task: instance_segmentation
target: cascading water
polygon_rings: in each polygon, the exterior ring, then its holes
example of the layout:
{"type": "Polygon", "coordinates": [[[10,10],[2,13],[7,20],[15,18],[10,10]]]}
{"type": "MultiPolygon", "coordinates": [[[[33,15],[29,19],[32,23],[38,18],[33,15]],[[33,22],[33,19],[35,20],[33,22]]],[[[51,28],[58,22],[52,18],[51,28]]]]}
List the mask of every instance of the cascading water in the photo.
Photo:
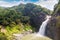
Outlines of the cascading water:
{"type": "Polygon", "coordinates": [[[45,39],[45,40],[48,39],[49,40],[51,38],[45,37],[45,29],[46,29],[46,26],[48,24],[48,22],[50,20],[51,16],[47,16],[45,21],[42,23],[42,25],[41,25],[38,33],[34,33],[30,35],[31,34],[27,35],[26,37],[23,35],[22,34],[13,34],[15,37],[16,40],[21,40],[21,39],[24,39],[24,40],[26,39],[26,40],[35,40],[36,39],[36,40],[39,40],[39,38],[43,40],[45,39]],[[25,37],[25,39],[24,38],[25,37]],[[24,36],[24,37],[23,36],[24,36]],[[22,38],[23,37],[23,38],[22,38]],[[30,38],[30,39],[29,39],[30,38]],[[45,39],[46,38],[46,39],[45,39]]]}
{"type": "Polygon", "coordinates": [[[38,34],[43,35],[44,37],[45,33],[46,25],[47,25],[49,20],[50,20],[51,16],[47,16],[45,21],[44,21],[40,27],[38,34]]]}

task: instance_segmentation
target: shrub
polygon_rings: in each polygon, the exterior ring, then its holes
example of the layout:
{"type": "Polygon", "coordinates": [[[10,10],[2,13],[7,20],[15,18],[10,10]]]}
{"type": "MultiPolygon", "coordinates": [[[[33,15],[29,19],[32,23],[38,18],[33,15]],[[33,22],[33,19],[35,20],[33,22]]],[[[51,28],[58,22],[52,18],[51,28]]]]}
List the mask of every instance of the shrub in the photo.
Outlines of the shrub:
{"type": "Polygon", "coordinates": [[[0,32],[0,40],[8,40],[6,35],[5,34],[0,32]]]}

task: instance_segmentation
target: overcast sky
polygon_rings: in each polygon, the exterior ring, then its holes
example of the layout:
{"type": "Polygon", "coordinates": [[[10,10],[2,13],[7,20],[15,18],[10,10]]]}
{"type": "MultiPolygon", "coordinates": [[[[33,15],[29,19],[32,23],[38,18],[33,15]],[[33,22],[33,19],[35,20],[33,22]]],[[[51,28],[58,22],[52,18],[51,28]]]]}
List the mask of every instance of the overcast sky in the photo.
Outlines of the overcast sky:
{"type": "Polygon", "coordinates": [[[51,10],[53,10],[54,6],[54,5],[58,3],[58,0],[0,0],[0,6],[5,7],[10,7],[18,5],[21,3],[24,3],[25,4],[30,2],[35,4],[40,5],[43,7],[45,7],[51,10]]]}

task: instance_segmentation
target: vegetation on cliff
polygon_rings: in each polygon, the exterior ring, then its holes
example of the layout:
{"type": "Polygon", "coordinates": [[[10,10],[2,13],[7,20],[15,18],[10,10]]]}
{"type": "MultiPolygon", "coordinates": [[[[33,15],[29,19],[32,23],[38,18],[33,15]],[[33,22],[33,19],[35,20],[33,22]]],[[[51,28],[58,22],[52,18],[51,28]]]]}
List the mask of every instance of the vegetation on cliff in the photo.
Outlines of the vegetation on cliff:
{"type": "MultiPolygon", "coordinates": [[[[6,34],[7,40],[11,40],[13,34],[16,33],[14,34],[19,33],[23,33],[25,31],[32,30],[33,32],[38,30],[38,29],[42,22],[42,21],[46,20],[44,19],[47,13],[48,15],[51,14],[52,11],[49,10],[45,8],[42,8],[41,6],[30,3],[26,3],[28,4],[20,4],[20,5],[9,8],[4,8],[0,7],[0,29],[1,31],[0,32],[3,32],[4,34],[5,36],[6,34]]],[[[3,37],[3,34],[2,35],[3,37]]]]}
{"type": "MultiPolygon", "coordinates": [[[[10,8],[4,8],[0,7],[0,40],[12,40],[13,36],[11,35],[18,33],[23,33],[25,31],[33,30],[31,31],[35,32],[33,31],[38,31],[39,28],[41,24],[45,19],[45,16],[48,15],[52,15],[51,21],[48,23],[46,30],[46,35],[51,38],[55,40],[60,40],[59,36],[60,38],[60,0],[59,0],[58,4],[55,5],[54,8],[55,6],[53,13],[51,13],[53,12],[49,10],[38,5],[37,5],[30,3],[25,4],[21,4],[17,6],[14,6],[10,8]]],[[[40,38],[38,38],[38,40],[43,40],[40,38]]],[[[25,39],[27,37],[28,37],[30,36],[26,36],[25,38],[22,39],[25,39]]],[[[35,40],[35,39],[34,38],[34,40],[35,40]]]]}

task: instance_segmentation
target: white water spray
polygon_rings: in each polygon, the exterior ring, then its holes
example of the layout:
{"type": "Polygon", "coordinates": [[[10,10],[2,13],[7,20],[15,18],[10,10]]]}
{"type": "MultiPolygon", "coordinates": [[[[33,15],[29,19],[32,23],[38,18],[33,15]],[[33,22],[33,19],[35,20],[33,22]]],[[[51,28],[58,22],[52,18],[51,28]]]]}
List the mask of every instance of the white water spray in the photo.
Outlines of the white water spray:
{"type": "Polygon", "coordinates": [[[42,35],[43,37],[45,34],[46,24],[47,26],[49,19],[50,21],[51,16],[46,16],[46,20],[44,21],[40,27],[38,34],[42,35]]]}

